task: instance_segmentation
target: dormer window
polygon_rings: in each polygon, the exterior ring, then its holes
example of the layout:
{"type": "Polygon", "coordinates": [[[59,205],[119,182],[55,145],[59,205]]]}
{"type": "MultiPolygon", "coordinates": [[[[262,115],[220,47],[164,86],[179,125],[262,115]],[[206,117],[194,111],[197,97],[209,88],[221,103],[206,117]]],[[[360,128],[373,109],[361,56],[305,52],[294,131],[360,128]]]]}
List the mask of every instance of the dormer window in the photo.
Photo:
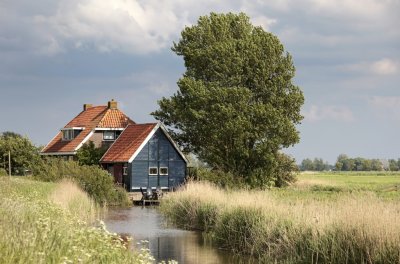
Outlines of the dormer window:
{"type": "Polygon", "coordinates": [[[65,141],[70,141],[74,139],[75,137],[79,135],[79,133],[84,129],[80,127],[74,127],[72,128],[65,128],[61,130],[62,132],[62,140],[65,141]]]}
{"type": "Polygon", "coordinates": [[[103,134],[103,140],[115,140],[116,136],[115,138],[115,131],[104,131],[103,134]]]}

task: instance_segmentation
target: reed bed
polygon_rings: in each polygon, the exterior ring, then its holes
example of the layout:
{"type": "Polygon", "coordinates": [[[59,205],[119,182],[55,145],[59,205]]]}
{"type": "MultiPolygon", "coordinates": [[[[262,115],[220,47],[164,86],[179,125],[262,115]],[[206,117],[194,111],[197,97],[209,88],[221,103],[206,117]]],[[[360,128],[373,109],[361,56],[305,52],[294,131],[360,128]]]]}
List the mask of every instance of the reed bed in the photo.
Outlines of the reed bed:
{"type": "Polygon", "coordinates": [[[96,213],[97,207],[77,185],[72,182],[65,181],[58,184],[33,181],[0,177],[0,263],[33,263],[37,264],[44,263],[153,263],[153,259],[147,248],[143,248],[141,252],[135,253],[128,250],[126,243],[116,234],[109,233],[102,222],[98,222],[96,225],[88,224],[87,220],[92,221],[96,213]]]}
{"type": "Polygon", "coordinates": [[[261,261],[269,261],[291,263],[400,263],[400,205],[398,201],[381,199],[373,192],[344,192],[332,199],[320,199],[319,195],[293,198],[293,194],[296,190],[285,191],[291,194],[291,198],[286,200],[280,191],[250,191],[246,190],[230,191],[225,191],[205,182],[191,182],[178,191],[167,196],[161,203],[161,210],[171,222],[182,228],[206,231],[213,242],[221,247],[239,254],[247,254],[257,257],[261,261]]]}

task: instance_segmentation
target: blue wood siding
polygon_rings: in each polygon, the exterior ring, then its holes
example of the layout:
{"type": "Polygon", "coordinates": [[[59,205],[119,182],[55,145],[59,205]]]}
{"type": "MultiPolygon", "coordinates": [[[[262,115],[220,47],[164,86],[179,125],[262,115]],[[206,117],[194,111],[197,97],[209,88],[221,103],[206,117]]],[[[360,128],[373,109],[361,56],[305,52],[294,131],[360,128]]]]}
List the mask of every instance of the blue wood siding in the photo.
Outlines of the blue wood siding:
{"type": "Polygon", "coordinates": [[[161,129],[158,129],[151,139],[147,143],[133,161],[130,167],[129,166],[130,172],[129,173],[131,178],[130,185],[130,190],[138,190],[142,187],[155,187],[159,186],[165,188],[172,188],[183,183],[186,173],[186,163],[165,135],[161,129]],[[149,167],[158,167],[158,175],[149,175],[149,167]],[[160,167],[164,167],[168,168],[168,175],[160,175],[160,167]]]}

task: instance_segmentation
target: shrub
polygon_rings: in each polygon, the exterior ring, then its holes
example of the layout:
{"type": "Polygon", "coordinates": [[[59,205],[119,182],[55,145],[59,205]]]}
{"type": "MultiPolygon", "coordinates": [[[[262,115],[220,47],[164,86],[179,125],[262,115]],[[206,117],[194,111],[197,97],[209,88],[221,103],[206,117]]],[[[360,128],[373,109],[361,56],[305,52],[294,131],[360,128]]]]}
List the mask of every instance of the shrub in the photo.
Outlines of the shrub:
{"type": "Polygon", "coordinates": [[[127,194],[122,188],[118,189],[114,186],[113,177],[111,176],[104,170],[98,166],[79,165],[76,161],[65,161],[61,159],[46,159],[41,165],[37,167],[34,173],[36,179],[44,181],[50,181],[54,182],[66,178],[72,179],[78,183],[82,189],[88,193],[96,202],[102,205],[106,204],[113,205],[126,205],[128,200],[127,194]]]}
{"type": "Polygon", "coordinates": [[[0,168],[0,176],[7,176],[8,174],[6,170],[2,168],[0,168]]]}
{"type": "Polygon", "coordinates": [[[208,181],[220,187],[225,188],[234,188],[243,187],[245,186],[244,182],[242,178],[236,177],[231,173],[218,170],[212,170],[208,168],[204,168],[200,167],[198,168],[197,168],[195,172],[194,171],[195,176],[194,178],[201,181],[208,181]]]}

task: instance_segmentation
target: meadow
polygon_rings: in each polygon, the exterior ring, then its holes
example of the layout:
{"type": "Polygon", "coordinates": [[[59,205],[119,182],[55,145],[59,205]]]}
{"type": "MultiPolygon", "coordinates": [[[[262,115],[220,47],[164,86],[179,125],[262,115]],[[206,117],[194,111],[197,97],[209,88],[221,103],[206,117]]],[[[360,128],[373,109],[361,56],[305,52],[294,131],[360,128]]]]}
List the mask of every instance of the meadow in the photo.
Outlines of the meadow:
{"type": "Polygon", "coordinates": [[[397,187],[400,183],[400,174],[374,173],[304,173],[299,175],[296,183],[284,189],[273,188],[268,190],[223,190],[205,182],[191,182],[178,191],[167,196],[161,203],[161,209],[171,223],[186,229],[204,231],[206,238],[219,247],[243,255],[252,255],[262,262],[295,263],[400,263],[400,195],[397,187]]]}
{"type": "Polygon", "coordinates": [[[97,220],[102,209],[83,191],[73,182],[66,180],[56,183],[33,181],[16,177],[0,177],[0,263],[106,263],[153,263],[153,258],[145,246],[141,251],[134,253],[127,249],[127,242],[122,240],[118,235],[109,233],[102,222],[97,220]]]}

